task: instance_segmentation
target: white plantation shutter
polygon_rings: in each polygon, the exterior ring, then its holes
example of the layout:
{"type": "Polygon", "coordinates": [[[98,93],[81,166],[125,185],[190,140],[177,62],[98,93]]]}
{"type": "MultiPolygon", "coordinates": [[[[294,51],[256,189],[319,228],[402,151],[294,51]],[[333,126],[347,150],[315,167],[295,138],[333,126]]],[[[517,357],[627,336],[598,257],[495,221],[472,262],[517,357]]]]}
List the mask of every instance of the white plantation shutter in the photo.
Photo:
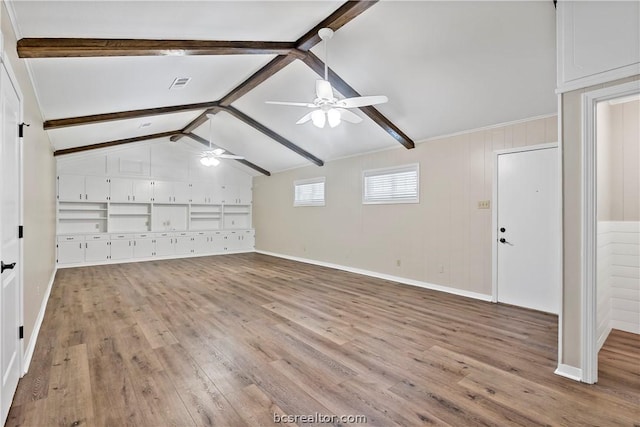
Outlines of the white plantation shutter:
{"type": "Polygon", "coordinates": [[[294,206],[325,206],[325,177],[311,179],[295,181],[294,184],[294,206]]]}
{"type": "Polygon", "coordinates": [[[419,203],[418,185],[419,181],[419,168],[418,164],[413,164],[404,166],[391,168],[364,171],[363,175],[364,179],[363,186],[363,204],[369,204],[396,203],[419,203]]]}

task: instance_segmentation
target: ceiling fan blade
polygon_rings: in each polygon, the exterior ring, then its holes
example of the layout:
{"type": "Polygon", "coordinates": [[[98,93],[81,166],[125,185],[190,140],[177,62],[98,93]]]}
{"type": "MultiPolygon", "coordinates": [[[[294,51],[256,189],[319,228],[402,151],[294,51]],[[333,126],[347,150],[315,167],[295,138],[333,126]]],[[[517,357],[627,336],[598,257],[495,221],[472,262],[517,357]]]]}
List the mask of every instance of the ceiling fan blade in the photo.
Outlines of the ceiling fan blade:
{"type": "Polygon", "coordinates": [[[316,94],[317,98],[330,100],[334,98],[333,94],[333,90],[331,85],[329,81],[325,80],[320,80],[316,80],[316,94]]]}
{"type": "Polygon", "coordinates": [[[297,102],[277,101],[265,101],[266,104],[282,105],[293,106],[307,107],[311,108],[315,107],[315,105],[310,103],[297,102]]]}
{"type": "Polygon", "coordinates": [[[358,123],[362,122],[363,119],[358,115],[344,108],[335,108],[336,110],[340,112],[341,118],[343,120],[352,123],[358,123]]]}
{"type": "Polygon", "coordinates": [[[378,96],[365,96],[349,98],[344,99],[336,102],[336,106],[346,108],[354,108],[367,106],[379,104],[388,102],[388,98],[383,95],[378,96]]]}
{"type": "Polygon", "coordinates": [[[311,116],[313,112],[314,111],[310,112],[305,115],[296,122],[296,124],[303,124],[311,120],[311,116]]]}
{"type": "Polygon", "coordinates": [[[239,160],[244,159],[244,157],[239,155],[223,154],[217,157],[227,159],[232,159],[239,160]]]}

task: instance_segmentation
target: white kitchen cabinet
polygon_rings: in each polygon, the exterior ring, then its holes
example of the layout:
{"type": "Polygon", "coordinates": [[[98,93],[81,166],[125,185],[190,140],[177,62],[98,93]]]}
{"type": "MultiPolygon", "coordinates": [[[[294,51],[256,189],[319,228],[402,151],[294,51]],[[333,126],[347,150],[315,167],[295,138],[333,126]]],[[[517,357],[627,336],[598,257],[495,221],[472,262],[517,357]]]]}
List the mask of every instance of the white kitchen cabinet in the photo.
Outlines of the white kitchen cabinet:
{"type": "Polygon", "coordinates": [[[137,234],[135,238],[133,245],[133,254],[134,258],[147,258],[151,257],[155,255],[155,248],[156,246],[155,239],[151,238],[149,234],[137,234]]]}
{"type": "Polygon", "coordinates": [[[132,182],[132,187],[133,201],[141,203],[147,203],[152,201],[154,188],[152,180],[143,180],[133,179],[132,182]]]}
{"type": "Polygon", "coordinates": [[[67,175],[60,175],[58,178],[58,199],[61,201],[80,201],[105,202],[109,200],[110,194],[110,183],[108,178],[95,176],[67,175]]]}
{"type": "Polygon", "coordinates": [[[211,252],[212,250],[211,236],[210,233],[200,232],[192,237],[193,241],[193,252],[191,253],[198,254],[205,254],[211,252]]]}
{"type": "Polygon", "coordinates": [[[190,188],[191,194],[190,199],[192,204],[199,204],[203,205],[214,204],[214,195],[216,186],[210,182],[202,181],[200,182],[195,182],[191,183],[190,188]]]}
{"type": "Polygon", "coordinates": [[[158,236],[154,239],[155,241],[155,254],[158,256],[167,256],[174,255],[175,251],[174,238],[172,234],[164,233],[158,236]]]}
{"type": "Polygon", "coordinates": [[[102,261],[107,261],[110,257],[110,245],[109,236],[105,234],[99,235],[91,235],[85,236],[85,261],[93,262],[102,261]]]}
{"type": "Polygon", "coordinates": [[[251,203],[252,199],[252,189],[247,186],[231,185],[227,185],[225,189],[225,204],[231,204],[246,205],[251,203]]]}
{"type": "Polygon", "coordinates": [[[227,240],[226,238],[228,233],[220,231],[218,232],[214,232],[211,236],[211,248],[212,252],[216,253],[225,251],[227,240]]]}
{"type": "Polygon", "coordinates": [[[131,201],[132,185],[131,180],[126,178],[111,178],[111,192],[110,196],[112,202],[127,202],[131,201]]]}
{"type": "Polygon", "coordinates": [[[111,248],[110,251],[110,255],[112,260],[119,260],[130,259],[134,257],[133,235],[121,234],[119,235],[112,235],[110,243],[111,248]]]}
{"type": "Polygon", "coordinates": [[[190,199],[190,188],[188,183],[182,182],[158,181],[154,181],[154,194],[153,198],[155,203],[178,204],[188,204],[190,199]]]}
{"type": "Polygon", "coordinates": [[[84,243],[84,238],[80,236],[70,236],[60,235],[57,239],[57,262],[62,265],[67,264],[75,264],[84,262],[84,256],[85,252],[84,243]]]}
{"type": "Polygon", "coordinates": [[[174,253],[180,255],[191,254],[193,251],[193,238],[190,233],[178,233],[174,238],[174,247],[175,245],[174,253]]]}
{"type": "Polygon", "coordinates": [[[640,74],[640,1],[562,1],[557,4],[557,15],[558,58],[557,83],[559,91],[564,92],[640,74]]]}

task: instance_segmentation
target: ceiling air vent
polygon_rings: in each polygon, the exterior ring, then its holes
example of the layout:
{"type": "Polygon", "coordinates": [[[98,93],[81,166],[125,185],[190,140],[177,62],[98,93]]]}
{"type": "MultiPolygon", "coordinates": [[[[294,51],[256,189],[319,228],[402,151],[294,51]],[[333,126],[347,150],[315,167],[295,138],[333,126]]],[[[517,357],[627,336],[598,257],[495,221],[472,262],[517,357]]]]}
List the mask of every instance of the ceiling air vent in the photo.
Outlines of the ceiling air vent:
{"type": "Polygon", "coordinates": [[[169,89],[179,89],[183,88],[190,82],[191,78],[189,77],[178,77],[176,78],[175,78],[171,85],[169,89]]]}

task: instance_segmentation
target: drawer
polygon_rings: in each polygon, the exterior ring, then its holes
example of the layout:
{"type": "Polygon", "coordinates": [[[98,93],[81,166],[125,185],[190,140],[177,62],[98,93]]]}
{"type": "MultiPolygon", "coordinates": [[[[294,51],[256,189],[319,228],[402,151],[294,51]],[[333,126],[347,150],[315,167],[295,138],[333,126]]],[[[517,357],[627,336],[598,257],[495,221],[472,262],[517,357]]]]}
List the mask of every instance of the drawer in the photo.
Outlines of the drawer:
{"type": "Polygon", "coordinates": [[[80,242],[84,242],[84,236],[74,235],[58,235],[57,238],[57,242],[64,242],[69,241],[69,242],[73,241],[80,242]]]}
{"type": "Polygon", "coordinates": [[[135,235],[131,234],[114,234],[110,235],[110,237],[111,240],[124,240],[133,239],[135,235]]]}
{"type": "Polygon", "coordinates": [[[153,233],[142,233],[138,234],[136,234],[135,233],[134,238],[146,239],[144,238],[151,238],[155,237],[155,234],[153,233]]]}
{"type": "Polygon", "coordinates": [[[86,235],[85,237],[85,241],[93,241],[106,240],[110,240],[110,236],[107,234],[95,234],[93,235],[86,235]]]}

